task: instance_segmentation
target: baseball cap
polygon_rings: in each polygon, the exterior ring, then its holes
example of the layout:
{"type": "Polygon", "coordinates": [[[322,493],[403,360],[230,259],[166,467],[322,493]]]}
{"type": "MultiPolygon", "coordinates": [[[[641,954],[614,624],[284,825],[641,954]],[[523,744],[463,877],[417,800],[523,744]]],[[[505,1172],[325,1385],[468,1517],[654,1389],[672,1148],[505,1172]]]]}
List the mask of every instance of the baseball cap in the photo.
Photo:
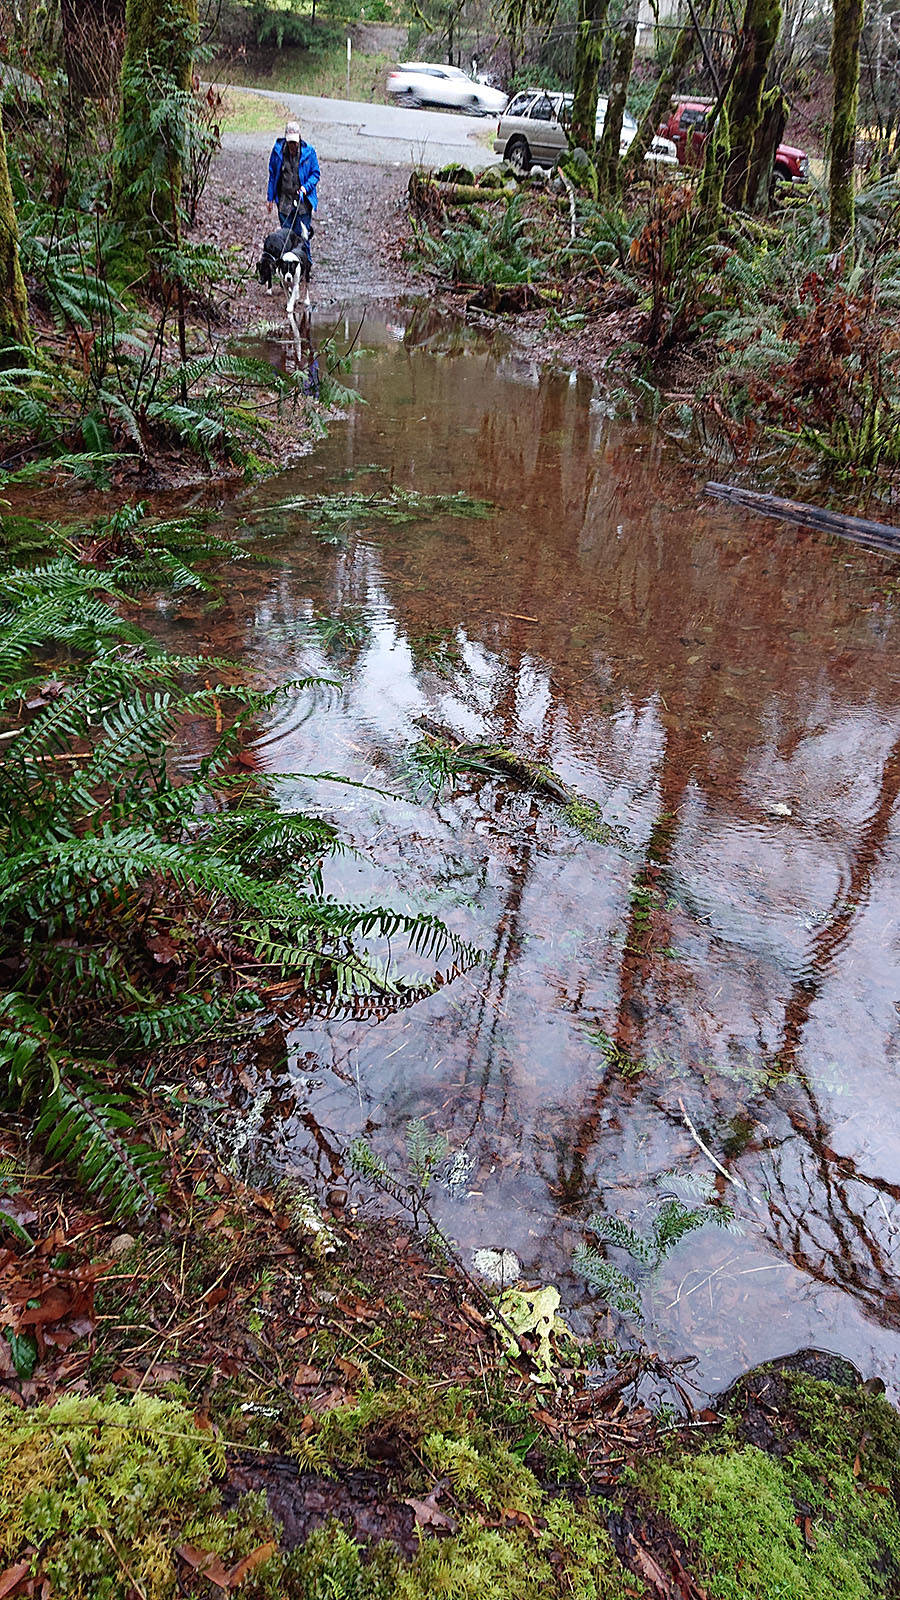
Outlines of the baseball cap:
{"type": "Polygon", "coordinates": [[[292,120],[287,122],[285,130],[285,142],[300,141],[300,129],[299,124],[292,120]]]}

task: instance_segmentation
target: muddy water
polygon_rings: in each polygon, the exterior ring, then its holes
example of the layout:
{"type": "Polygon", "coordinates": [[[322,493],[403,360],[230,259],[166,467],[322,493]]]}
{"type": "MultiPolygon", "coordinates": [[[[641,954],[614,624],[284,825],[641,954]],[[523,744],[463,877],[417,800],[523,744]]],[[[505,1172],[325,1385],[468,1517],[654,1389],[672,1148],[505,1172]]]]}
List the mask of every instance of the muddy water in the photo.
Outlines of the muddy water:
{"type": "Polygon", "coordinates": [[[382,1020],[345,1018],[295,1029],[285,1072],[298,1099],[278,1134],[280,1156],[332,1172],[337,1149],[358,1132],[402,1169],[404,1125],[415,1116],[447,1136],[455,1156],[433,1194],[442,1225],[465,1247],[510,1246],[533,1279],[560,1283],[566,1301],[599,1336],[618,1327],[570,1266],[589,1215],[603,1211],[647,1233],[666,1196],[715,1180],[740,1232],[707,1225],[679,1243],[653,1277],[638,1272],[649,1342],[672,1357],[695,1355],[699,1379],[712,1389],[755,1361],[810,1343],[838,1350],[889,1381],[898,1374],[900,1217],[900,978],[898,972],[900,705],[895,613],[885,592],[887,568],[872,557],[702,501],[691,471],[665,458],[649,433],[611,421],[589,382],[545,369],[420,313],[397,312],[393,324],[369,321],[358,382],[365,399],[299,469],[243,498],[240,511],[290,492],[400,486],[486,497],[495,508],[484,521],[444,517],[390,527],[359,523],[339,546],[322,543],[303,517],[262,518],[269,567],[235,574],[224,607],[182,623],[276,679],[313,669],[342,677],[342,695],[291,698],[260,733],[256,757],[271,772],[332,770],[394,791],[398,798],[297,782],[295,796],[323,806],[362,854],[329,869],[335,892],[439,913],[486,952],[483,964],[411,1009],[382,1020]],[[552,803],[499,779],[470,774],[436,800],[413,791],[404,762],[423,714],[464,738],[497,740],[552,766],[621,830],[607,844],[587,841],[552,803]],[[366,635],[342,657],[327,656],[304,626],[313,613],[362,617],[366,635]]]}

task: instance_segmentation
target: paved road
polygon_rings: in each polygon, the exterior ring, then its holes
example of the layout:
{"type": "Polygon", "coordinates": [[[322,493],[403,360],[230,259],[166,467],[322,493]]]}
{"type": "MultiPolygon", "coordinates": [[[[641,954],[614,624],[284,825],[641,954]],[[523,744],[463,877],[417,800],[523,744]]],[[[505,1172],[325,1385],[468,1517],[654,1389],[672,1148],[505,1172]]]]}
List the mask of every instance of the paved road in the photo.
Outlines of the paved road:
{"type": "MultiPolygon", "coordinates": [[[[245,91],[271,99],[297,115],[303,137],[315,145],[321,159],[403,167],[418,165],[436,167],[455,160],[477,171],[498,160],[491,147],[497,120],[445,112],[377,105],[264,90],[245,91]]],[[[274,134],[283,131],[273,115],[273,133],[224,133],[223,148],[268,156],[274,134]]]]}

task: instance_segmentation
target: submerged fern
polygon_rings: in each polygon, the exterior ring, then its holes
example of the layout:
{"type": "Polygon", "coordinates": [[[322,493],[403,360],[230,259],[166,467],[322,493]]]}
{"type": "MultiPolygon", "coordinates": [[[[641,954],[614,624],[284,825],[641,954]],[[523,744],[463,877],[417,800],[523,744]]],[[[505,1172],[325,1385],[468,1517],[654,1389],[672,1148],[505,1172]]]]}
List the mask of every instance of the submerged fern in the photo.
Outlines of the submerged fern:
{"type": "MultiPolygon", "coordinates": [[[[588,1218],[587,1228],[600,1244],[625,1252],[652,1284],[665,1258],[688,1234],[710,1223],[729,1228],[735,1227],[731,1206],[712,1202],[712,1190],[702,1181],[695,1189],[704,1203],[691,1207],[672,1195],[664,1197],[646,1233],[619,1218],[597,1213],[588,1218]]],[[[581,1243],[573,1253],[573,1266],[610,1306],[624,1314],[638,1317],[641,1311],[639,1282],[609,1261],[596,1245],[581,1243]]]]}

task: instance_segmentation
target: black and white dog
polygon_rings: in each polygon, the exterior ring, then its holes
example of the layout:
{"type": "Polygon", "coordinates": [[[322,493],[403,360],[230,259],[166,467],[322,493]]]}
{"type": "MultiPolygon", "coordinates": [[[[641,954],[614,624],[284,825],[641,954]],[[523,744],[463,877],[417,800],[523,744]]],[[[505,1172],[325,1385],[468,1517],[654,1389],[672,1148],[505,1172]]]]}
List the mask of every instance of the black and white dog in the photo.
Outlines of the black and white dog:
{"type": "Polygon", "coordinates": [[[257,276],[270,294],[274,283],[278,283],[284,288],[287,298],[287,318],[293,334],[295,347],[299,361],[301,339],[297,308],[302,288],[304,292],[303,313],[308,317],[311,305],[309,290],[311,267],[310,239],[312,230],[306,221],[297,216],[290,228],[281,227],[267,236],[264,242],[262,255],[257,265],[257,276]]]}

